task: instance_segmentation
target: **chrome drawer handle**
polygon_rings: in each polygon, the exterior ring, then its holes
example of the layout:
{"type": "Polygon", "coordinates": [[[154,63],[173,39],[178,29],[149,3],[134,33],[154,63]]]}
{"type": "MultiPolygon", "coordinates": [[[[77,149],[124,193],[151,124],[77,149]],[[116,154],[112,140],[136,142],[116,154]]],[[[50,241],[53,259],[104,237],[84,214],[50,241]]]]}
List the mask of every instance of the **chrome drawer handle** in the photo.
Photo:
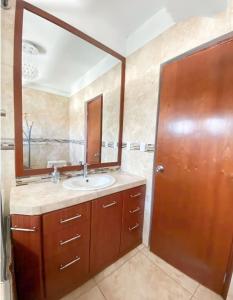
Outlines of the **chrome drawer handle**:
{"type": "Polygon", "coordinates": [[[61,263],[60,267],[60,271],[61,271],[72,265],[77,262],[81,259],[80,257],[76,256],[76,258],[72,261],[63,266],[61,263]]]}
{"type": "Polygon", "coordinates": [[[66,219],[63,220],[63,219],[60,220],[60,224],[68,222],[79,218],[83,216],[81,214],[77,214],[79,215],[66,219]]]}
{"type": "Polygon", "coordinates": [[[73,241],[80,238],[81,236],[82,235],[78,234],[72,238],[69,239],[64,241],[60,241],[60,244],[61,246],[73,241]]]}
{"type": "Polygon", "coordinates": [[[26,228],[23,228],[11,227],[11,230],[14,231],[29,232],[36,232],[37,228],[36,230],[36,227],[31,228],[33,229],[26,228]]]}
{"type": "Polygon", "coordinates": [[[142,193],[136,193],[138,194],[130,195],[130,198],[134,198],[138,197],[142,195],[142,193]]]}
{"type": "Polygon", "coordinates": [[[139,226],[138,222],[135,226],[127,228],[130,230],[128,231],[132,231],[138,228],[139,226]]]}
{"type": "Polygon", "coordinates": [[[117,203],[118,202],[114,201],[112,203],[105,205],[101,206],[104,208],[106,208],[116,205],[117,203]]]}
{"type": "Polygon", "coordinates": [[[136,209],[128,211],[132,214],[140,211],[141,209],[142,208],[138,207],[136,209]]]}

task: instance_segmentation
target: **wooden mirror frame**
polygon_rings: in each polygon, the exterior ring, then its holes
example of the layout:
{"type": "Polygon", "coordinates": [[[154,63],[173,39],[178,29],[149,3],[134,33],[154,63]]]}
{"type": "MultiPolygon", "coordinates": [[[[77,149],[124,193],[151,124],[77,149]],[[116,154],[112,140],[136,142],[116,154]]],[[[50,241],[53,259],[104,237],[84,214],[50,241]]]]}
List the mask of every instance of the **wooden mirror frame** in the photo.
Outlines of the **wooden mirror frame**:
{"type": "MultiPolygon", "coordinates": [[[[24,10],[29,11],[64,29],[89,43],[111,55],[118,59],[122,63],[121,70],[121,82],[120,105],[119,123],[118,146],[118,157],[117,162],[113,162],[94,164],[90,165],[89,168],[98,168],[116,166],[121,166],[122,148],[123,118],[124,106],[125,76],[125,70],[126,60],[123,56],[89,36],[81,31],[58,18],[44,11],[37,7],[22,0],[17,0],[16,5],[15,23],[14,42],[14,110],[15,132],[15,161],[16,177],[29,176],[50,173],[54,169],[50,168],[34,169],[29,170],[24,168],[23,161],[23,136],[22,132],[23,128],[22,113],[22,48],[23,14],[24,10]]],[[[83,166],[79,165],[72,166],[68,166],[59,168],[60,172],[79,170],[83,169],[83,166]]]]}

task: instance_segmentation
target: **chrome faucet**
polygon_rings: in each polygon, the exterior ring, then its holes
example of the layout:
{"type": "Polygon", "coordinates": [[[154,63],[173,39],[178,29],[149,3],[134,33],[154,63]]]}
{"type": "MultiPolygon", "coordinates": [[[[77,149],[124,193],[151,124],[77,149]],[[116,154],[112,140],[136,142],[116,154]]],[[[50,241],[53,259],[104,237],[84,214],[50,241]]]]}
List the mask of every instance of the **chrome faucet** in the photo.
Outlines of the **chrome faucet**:
{"type": "Polygon", "coordinates": [[[84,180],[87,180],[88,176],[88,164],[85,162],[83,165],[83,176],[84,180]]]}
{"type": "Polygon", "coordinates": [[[51,181],[54,183],[58,183],[60,180],[60,173],[57,169],[57,166],[54,165],[53,167],[54,169],[52,173],[51,174],[51,181]]]}

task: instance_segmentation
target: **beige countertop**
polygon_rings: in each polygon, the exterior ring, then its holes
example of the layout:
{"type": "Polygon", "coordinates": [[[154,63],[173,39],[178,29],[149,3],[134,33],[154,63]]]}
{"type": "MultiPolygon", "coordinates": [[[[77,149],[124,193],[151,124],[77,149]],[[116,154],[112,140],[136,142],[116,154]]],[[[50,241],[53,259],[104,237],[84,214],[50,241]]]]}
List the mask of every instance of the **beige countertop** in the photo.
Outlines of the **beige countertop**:
{"type": "Polygon", "coordinates": [[[146,180],[145,178],[119,171],[109,173],[116,179],[116,183],[109,187],[103,189],[90,191],[76,191],[65,189],[63,186],[62,181],[57,184],[50,182],[45,182],[33,183],[21,186],[13,187],[11,191],[10,206],[10,214],[37,215],[60,209],[85,202],[101,197],[128,189],[145,184],[146,180]]]}

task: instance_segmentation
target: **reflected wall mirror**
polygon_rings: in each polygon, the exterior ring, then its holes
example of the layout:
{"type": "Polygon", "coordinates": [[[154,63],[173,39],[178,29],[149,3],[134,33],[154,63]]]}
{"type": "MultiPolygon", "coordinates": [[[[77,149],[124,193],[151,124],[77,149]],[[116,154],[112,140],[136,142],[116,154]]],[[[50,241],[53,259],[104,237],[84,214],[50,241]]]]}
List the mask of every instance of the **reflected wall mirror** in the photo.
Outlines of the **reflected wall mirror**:
{"type": "Polygon", "coordinates": [[[15,28],[14,63],[14,85],[15,119],[16,176],[23,176],[47,173],[52,172],[52,167],[56,165],[61,171],[80,170],[83,162],[87,162],[91,168],[100,167],[117,166],[121,164],[122,133],[125,74],[125,58],[119,54],[61,20],[24,1],[17,1],[15,28]]]}

